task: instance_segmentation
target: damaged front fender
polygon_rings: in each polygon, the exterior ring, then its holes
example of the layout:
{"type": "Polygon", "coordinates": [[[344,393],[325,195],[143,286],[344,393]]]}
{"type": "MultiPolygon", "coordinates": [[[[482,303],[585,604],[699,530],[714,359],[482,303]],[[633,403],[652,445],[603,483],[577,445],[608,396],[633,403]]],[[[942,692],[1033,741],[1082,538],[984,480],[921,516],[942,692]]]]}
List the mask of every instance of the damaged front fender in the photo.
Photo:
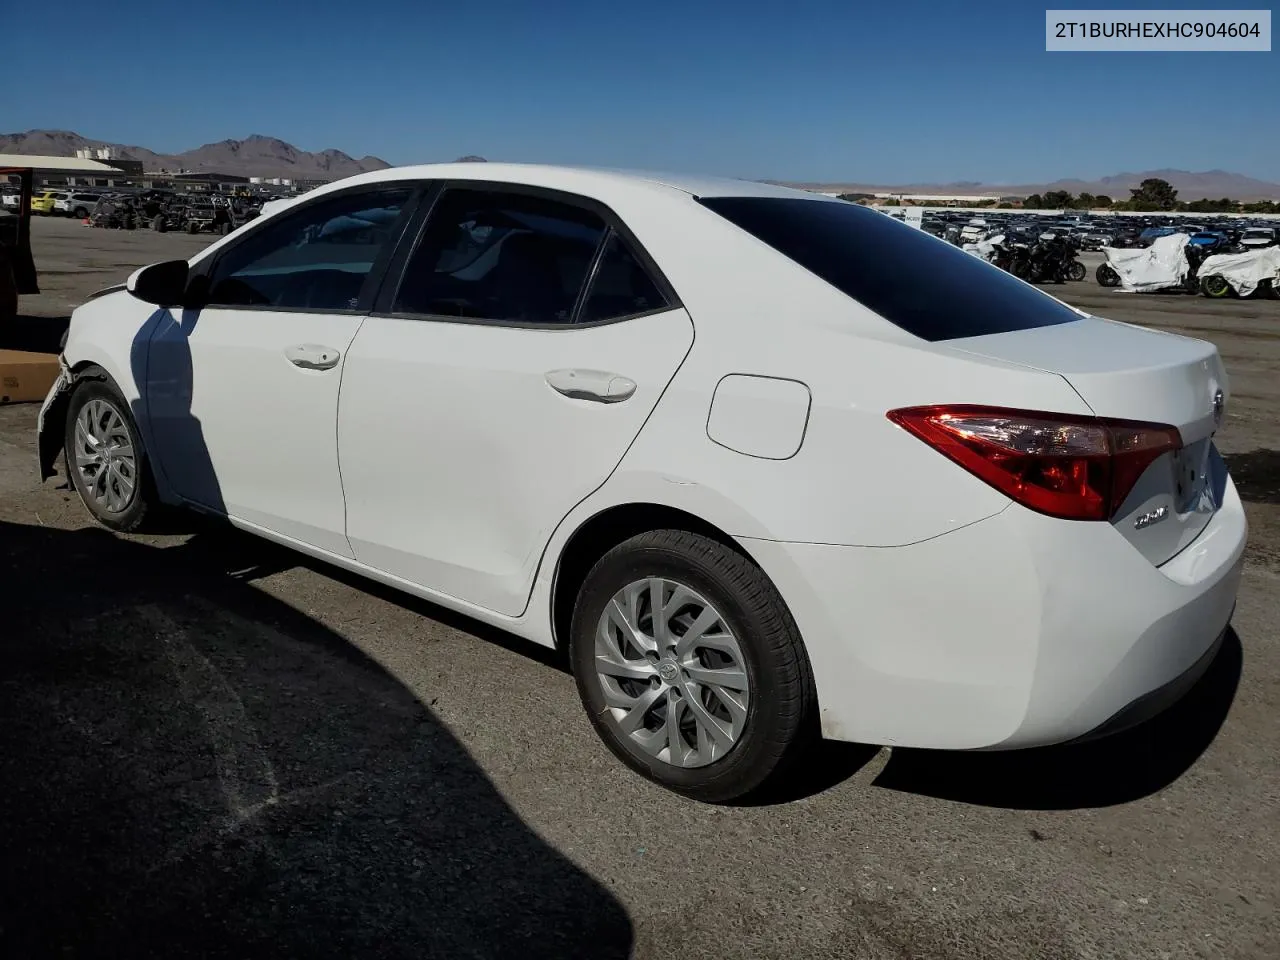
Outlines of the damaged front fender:
{"type": "Polygon", "coordinates": [[[66,362],[65,358],[59,355],[60,372],[42,405],[37,421],[37,444],[41,483],[56,475],[55,463],[64,443],[67,413],[72,389],[76,379],[66,362]]]}

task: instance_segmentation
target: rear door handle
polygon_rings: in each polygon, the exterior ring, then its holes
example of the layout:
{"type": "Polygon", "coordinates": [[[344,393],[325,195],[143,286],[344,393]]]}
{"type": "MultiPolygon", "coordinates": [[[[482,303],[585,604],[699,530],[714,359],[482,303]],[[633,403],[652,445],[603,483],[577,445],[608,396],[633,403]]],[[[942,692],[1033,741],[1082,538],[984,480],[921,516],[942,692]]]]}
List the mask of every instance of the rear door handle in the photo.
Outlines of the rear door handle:
{"type": "Polygon", "coordinates": [[[579,369],[558,369],[545,374],[546,380],[551,387],[566,397],[602,403],[617,403],[628,399],[637,391],[637,384],[629,378],[606,371],[579,369]]]}
{"type": "Polygon", "coordinates": [[[340,360],[341,354],[336,348],[313,344],[300,344],[285,349],[285,357],[296,366],[304,369],[327,370],[336,366],[340,360]]]}

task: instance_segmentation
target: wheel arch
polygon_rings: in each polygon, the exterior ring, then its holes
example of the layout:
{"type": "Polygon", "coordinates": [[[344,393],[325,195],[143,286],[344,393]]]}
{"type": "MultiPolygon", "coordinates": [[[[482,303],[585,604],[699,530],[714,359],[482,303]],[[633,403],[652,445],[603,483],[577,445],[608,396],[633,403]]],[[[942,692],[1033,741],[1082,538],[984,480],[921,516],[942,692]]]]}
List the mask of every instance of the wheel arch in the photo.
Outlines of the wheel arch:
{"type": "Polygon", "coordinates": [[[657,529],[678,529],[699,534],[722,544],[756,563],[740,542],[716,524],[684,509],[656,502],[643,501],[620,503],[603,508],[580,523],[567,538],[557,557],[550,590],[550,624],[553,643],[558,652],[566,649],[574,605],[581,585],[596,562],[612,548],[638,534],[657,529]]]}

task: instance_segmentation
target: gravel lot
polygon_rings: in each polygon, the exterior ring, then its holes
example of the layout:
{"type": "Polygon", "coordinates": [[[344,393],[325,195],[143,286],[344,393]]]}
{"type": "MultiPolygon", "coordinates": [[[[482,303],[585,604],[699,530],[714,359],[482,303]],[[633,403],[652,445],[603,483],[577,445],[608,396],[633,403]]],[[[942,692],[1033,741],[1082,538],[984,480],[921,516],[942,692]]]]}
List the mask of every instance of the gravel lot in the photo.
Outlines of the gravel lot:
{"type": "MultiPolygon", "coordinates": [[[[1204,337],[1219,344],[1235,393],[1222,441],[1248,505],[1252,542],[1231,641],[1200,687],[1155,723],[1099,744],[1004,755],[952,755],[828,745],[785,798],[750,808],[719,809],[685,802],[625,772],[590,732],[568,676],[556,661],[517,640],[239,534],[196,523],[149,536],[116,537],[93,527],[61,481],[35,482],[32,405],[0,408],[0,956],[562,957],[875,958],[1274,957],[1280,955],[1280,641],[1280,303],[1127,295],[1099,289],[1090,279],[1055,291],[1103,316],[1204,337]]],[[[145,262],[188,254],[206,240],[37,219],[34,239],[46,293],[21,301],[27,315],[0,345],[55,348],[71,306],[145,262]]]]}

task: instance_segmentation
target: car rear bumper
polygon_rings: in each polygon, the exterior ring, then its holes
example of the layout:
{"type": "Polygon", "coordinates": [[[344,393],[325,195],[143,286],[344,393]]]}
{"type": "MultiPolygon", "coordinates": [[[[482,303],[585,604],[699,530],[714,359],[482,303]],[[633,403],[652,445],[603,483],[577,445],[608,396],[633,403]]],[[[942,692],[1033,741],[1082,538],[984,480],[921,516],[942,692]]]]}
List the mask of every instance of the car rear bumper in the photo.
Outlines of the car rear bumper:
{"type": "Polygon", "coordinates": [[[1235,486],[1228,481],[1220,509],[1195,541],[1161,567],[1154,567],[1109,524],[1056,521],[1012,504],[996,516],[907,547],[870,548],[748,540],[742,542],[779,587],[801,630],[814,670],[824,735],[833,739],[939,749],[1008,749],[1064,742],[1141,721],[1144,710],[1159,709],[1176,699],[1207,665],[1231,618],[1240,579],[1248,525],[1235,486]]]}

